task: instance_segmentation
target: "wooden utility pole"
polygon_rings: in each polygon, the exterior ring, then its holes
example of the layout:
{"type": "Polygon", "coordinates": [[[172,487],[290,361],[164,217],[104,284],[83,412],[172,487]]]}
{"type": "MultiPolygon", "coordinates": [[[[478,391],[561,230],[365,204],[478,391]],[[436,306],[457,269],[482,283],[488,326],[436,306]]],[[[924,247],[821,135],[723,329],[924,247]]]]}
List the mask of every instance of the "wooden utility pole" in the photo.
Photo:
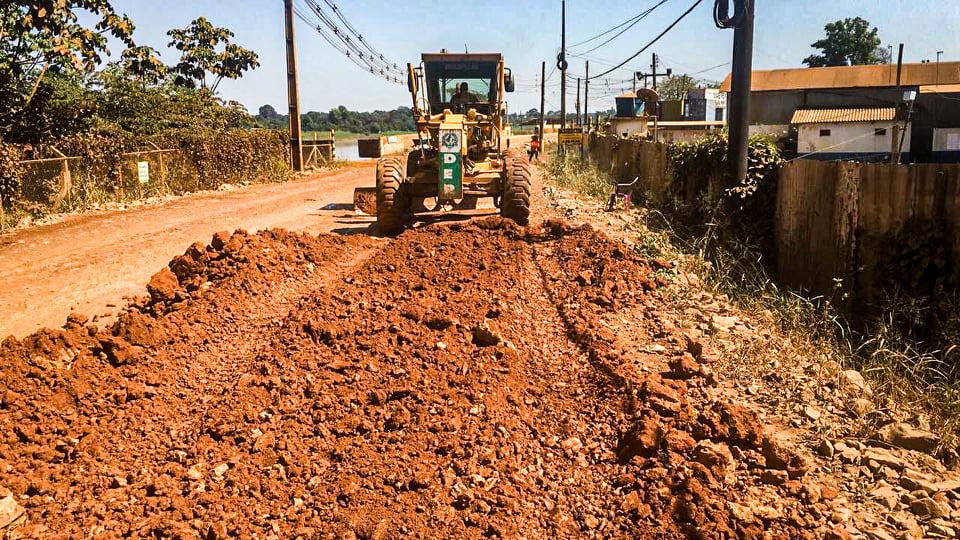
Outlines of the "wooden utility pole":
{"type": "Polygon", "coordinates": [[[576,124],[578,127],[582,125],[581,120],[581,78],[577,77],[577,86],[576,109],[576,124]]]}
{"type": "Polygon", "coordinates": [[[541,148],[542,150],[545,139],[545,135],[544,131],[545,127],[545,85],[546,73],[545,69],[546,61],[542,62],[541,81],[541,93],[540,108],[539,129],[539,133],[541,144],[541,148]]]}
{"type": "Polygon", "coordinates": [[[566,100],[567,62],[565,56],[566,51],[565,42],[565,0],[562,0],[561,25],[561,51],[558,60],[558,67],[561,72],[561,85],[560,83],[561,93],[560,100],[561,116],[560,127],[566,126],[566,100]]]}
{"type": "Polygon", "coordinates": [[[296,54],[294,23],[293,0],[284,0],[285,16],[285,30],[287,65],[288,97],[288,110],[291,150],[291,167],[296,172],[303,172],[303,147],[301,123],[296,54]]]}
{"type": "Polygon", "coordinates": [[[589,88],[590,79],[589,76],[589,61],[585,61],[585,73],[584,94],[584,98],[583,115],[585,119],[585,123],[589,129],[590,119],[588,106],[589,88]]]}

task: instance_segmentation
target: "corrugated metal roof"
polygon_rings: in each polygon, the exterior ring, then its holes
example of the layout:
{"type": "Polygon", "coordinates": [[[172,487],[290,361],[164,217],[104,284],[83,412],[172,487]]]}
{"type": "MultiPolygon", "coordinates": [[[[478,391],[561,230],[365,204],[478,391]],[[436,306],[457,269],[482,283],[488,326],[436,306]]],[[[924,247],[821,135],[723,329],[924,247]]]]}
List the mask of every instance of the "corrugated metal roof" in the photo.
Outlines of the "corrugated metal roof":
{"type": "MultiPolygon", "coordinates": [[[[896,86],[896,78],[897,66],[893,64],[785,69],[769,70],[753,70],[751,88],[753,92],[766,91],[814,89],[887,87],[896,86]]],[[[901,86],[945,85],[960,84],[960,61],[933,63],[915,63],[902,65],[901,86]]],[[[728,75],[720,87],[723,92],[730,92],[732,75],[728,75]]]]}
{"type": "Polygon", "coordinates": [[[890,121],[894,120],[896,116],[896,108],[858,108],[836,109],[796,109],[790,124],[848,123],[853,122],[867,122],[890,121]]]}

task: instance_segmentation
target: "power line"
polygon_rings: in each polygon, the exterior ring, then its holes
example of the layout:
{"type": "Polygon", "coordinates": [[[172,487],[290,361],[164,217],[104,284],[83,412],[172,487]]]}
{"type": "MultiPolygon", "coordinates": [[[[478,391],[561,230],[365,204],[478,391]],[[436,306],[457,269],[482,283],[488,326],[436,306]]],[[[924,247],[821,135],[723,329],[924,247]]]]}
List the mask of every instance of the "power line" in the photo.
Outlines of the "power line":
{"type": "MultiPolygon", "coordinates": [[[[369,57],[361,47],[356,44],[350,35],[346,35],[330,17],[323,10],[316,0],[306,0],[306,2],[313,12],[336,37],[354,53],[358,55],[361,59],[373,69],[377,70],[392,71],[395,66],[388,61],[371,53],[369,57]]],[[[360,34],[354,30],[349,32],[358,36],[360,34]]],[[[401,74],[397,68],[396,71],[397,75],[401,74]]]]}
{"type": "Polygon", "coordinates": [[[590,38],[570,46],[571,48],[575,48],[600,38],[625,26],[637,19],[645,16],[646,12],[642,12],[611,28],[605,31],[590,38]]]}
{"type": "Polygon", "coordinates": [[[669,0],[660,0],[659,2],[644,12],[640,14],[625,28],[613,36],[602,43],[593,47],[590,49],[581,53],[569,53],[573,56],[579,57],[581,55],[590,53],[608,44],[629,30],[650,14],[669,0]]]}
{"type": "Polygon", "coordinates": [[[342,13],[339,7],[332,0],[323,0],[325,2],[344,25],[369,52],[385,64],[389,66],[399,74],[404,74],[395,62],[391,64],[386,58],[384,54],[366,40],[346,18],[342,13]]]}
{"type": "Polygon", "coordinates": [[[379,61],[372,53],[368,56],[350,37],[345,35],[333,21],[326,14],[314,0],[305,0],[311,12],[322,24],[317,24],[317,20],[311,20],[303,10],[295,7],[294,12],[299,19],[310,26],[334,49],[345,56],[352,62],[365,71],[395,84],[402,85],[398,72],[390,73],[390,67],[385,60],[379,61]]]}
{"type": "Polygon", "coordinates": [[[590,79],[598,78],[606,75],[622,67],[634,59],[648,49],[677,25],[697,7],[701,4],[703,0],[696,0],[693,5],[689,8],[669,26],[657,36],[638,51],[628,58],[616,66],[590,79]]]}

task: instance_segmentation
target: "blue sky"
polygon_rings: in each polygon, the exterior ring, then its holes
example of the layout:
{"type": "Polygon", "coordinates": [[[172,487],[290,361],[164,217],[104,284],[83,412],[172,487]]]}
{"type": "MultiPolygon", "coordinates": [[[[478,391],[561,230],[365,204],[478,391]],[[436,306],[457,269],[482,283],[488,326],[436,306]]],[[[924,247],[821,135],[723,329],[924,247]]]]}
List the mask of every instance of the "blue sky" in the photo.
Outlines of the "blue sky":
{"type": "MultiPolygon", "coordinates": [[[[560,42],[560,0],[405,0],[399,1],[337,0],[343,14],[372,43],[398,64],[418,60],[420,52],[440,49],[503,52],[518,81],[518,92],[509,97],[511,110],[526,110],[539,105],[538,81],[541,60],[546,60],[549,74],[560,42]]],[[[905,61],[935,59],[937,50],[944,51],[943,60],[960,60],[960,0],[758,0],[754,63],[756,69],[800,66],[802,59],[815,51],[808,46],[822,36],[824,23],[845,17],[862,16],[879,28],[884,45],[906,42],[905,61]]],[[[226,81],[219,87],[224,97],[238,100],[253,112],[267,102],[283,112],[286,101],[282,0],[114,0],[115,7],[135,20],[137,42],[158,48],[167,63],[175,63],[177,52],[166,48],[168,28],[184,26],[202,14],[218,25],[228,27],[236,33],[235,42],[258,52],[263,66],[238,81],[226,81]]],[[[388,109],[411,102],[404,87],[390,84],[365,73],[325,43],[313,29],[297,21],[303,111],[325,111],[342,104],[353,110],[388,109]]],[[[712,0],[707,0],[652,48],[674,72],[695,72],[729,62],[733,32],[716,29],[712,20],[712,0]]],[[[656,4],[655,0],[568,0],[568,43],[578,43],[656,4]]],[[[592,53],[591,72],[596,74],[603,61],[614,65],[633,53],[687,9],[695,0],[670,0],[612,43],[592,53]]],[[[559,77],[556,73],[549,79],[548,108],[559,108],[559,77]]],[[[617,92],[620,87],[599,82],[590,88],[594,97],[617,92]]],[[[725,64],[698,76],[721,80],[730,69],[725,64]]],[[[650,50],[631,64],[638,70],[649,71],[650,50]]],[[[611,97],[591,99],[591,110],[611,107],[611,97]]],[[[573,75],[583,73],[582,59],[569,58],[573,75]]],[[[624,69],[608,76],[615,81],[628,78],[631,71],[624,69]]],[[[574,87],[567,102],[572,103],[574,87]]]]}

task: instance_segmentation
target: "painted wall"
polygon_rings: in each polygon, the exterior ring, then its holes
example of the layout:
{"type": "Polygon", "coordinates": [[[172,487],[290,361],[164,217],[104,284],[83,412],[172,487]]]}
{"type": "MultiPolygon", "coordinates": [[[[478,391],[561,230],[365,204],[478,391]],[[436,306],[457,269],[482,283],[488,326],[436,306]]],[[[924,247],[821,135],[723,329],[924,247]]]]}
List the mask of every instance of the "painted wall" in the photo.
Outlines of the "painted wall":
{"type": "Polygon", "coordinates": [[[933,131],[932,161],[936,163],[960,163],[960,128],[935,128],[933,131]]]}
{"type": "MultiPolygon", "coordinates": [[[[806,124],[798,126],[798,153],[802,155],[817,152],[815,155],[807,156],[807,159],[819,159],[824,160],[857,158],[882,160],[890,155],[893,145],[893,130],[890,126],[890,122],[870,122],[819,124],[806,124]],[[821,136],[821,130],[830,130],[830,135],[821,136]],[[884,134],[876,135],[876,129],[885,129],[884,134]]],[[[911,130],[908,126],[904,139],[903,148],[904,153],[909,153],[911,130]]]]}
{"type": "Polygon", "coordinates": [[[611,133],[623,137],[630,137],[635,135],[640,136],[646,136],[649,122],[646,117],[635,117],[633,118],[610,118],[611,128],[611,133]]]}

